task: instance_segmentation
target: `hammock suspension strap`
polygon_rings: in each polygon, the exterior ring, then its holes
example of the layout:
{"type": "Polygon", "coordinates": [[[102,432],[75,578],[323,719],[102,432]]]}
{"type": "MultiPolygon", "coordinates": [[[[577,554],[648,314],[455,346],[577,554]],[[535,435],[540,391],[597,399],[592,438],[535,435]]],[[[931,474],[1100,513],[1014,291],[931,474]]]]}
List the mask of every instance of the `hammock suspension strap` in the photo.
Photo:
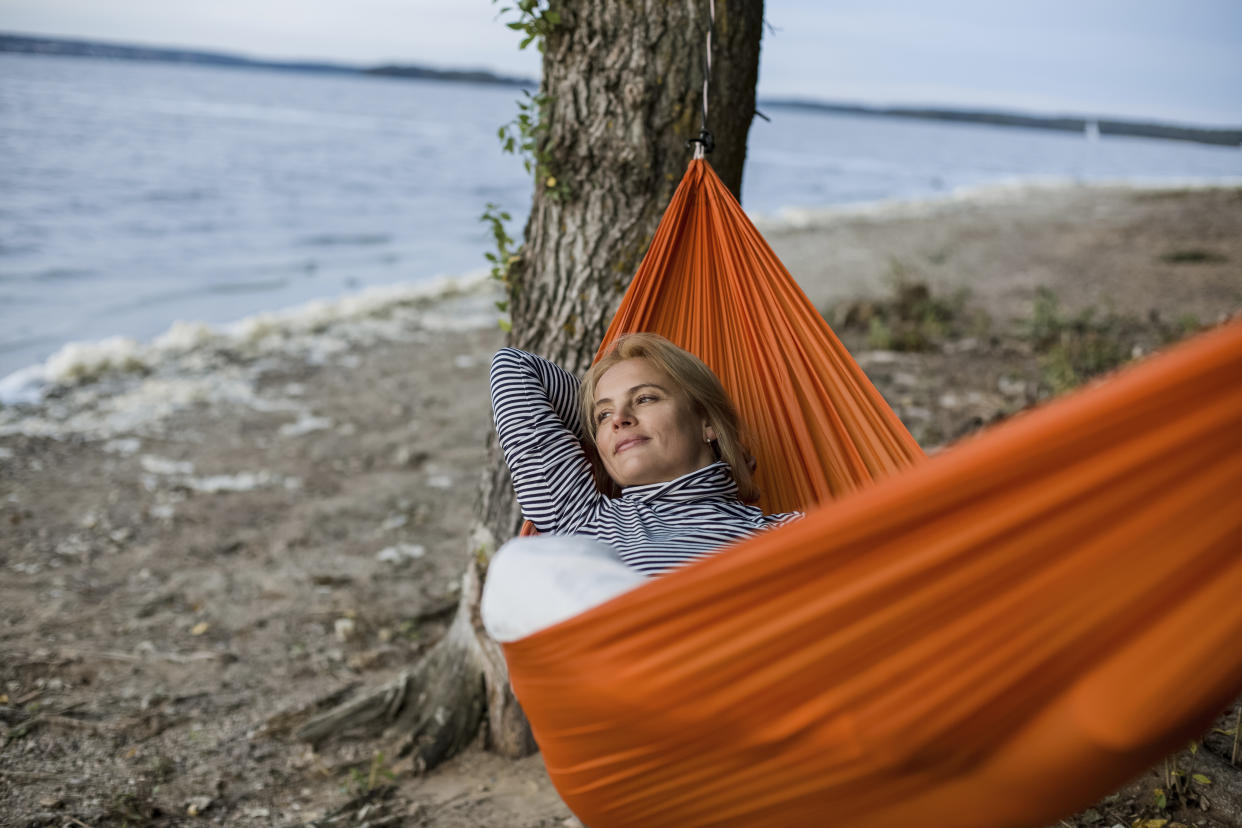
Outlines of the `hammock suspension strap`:
{"type": "Polygon", "coordinates": [[[715,13],[714,0],[708,0],[709,20],[706,32],[706,43],[702,92],[701,117],[701,125],[698,137],[687,140],[686,146],[695,148],[693,158],[698,159],[704,158],[705,154],[713,152],[714,146],[714,139],[707,126],[709,111],[709,88],[712,68],[711,61],[715,13]]]}

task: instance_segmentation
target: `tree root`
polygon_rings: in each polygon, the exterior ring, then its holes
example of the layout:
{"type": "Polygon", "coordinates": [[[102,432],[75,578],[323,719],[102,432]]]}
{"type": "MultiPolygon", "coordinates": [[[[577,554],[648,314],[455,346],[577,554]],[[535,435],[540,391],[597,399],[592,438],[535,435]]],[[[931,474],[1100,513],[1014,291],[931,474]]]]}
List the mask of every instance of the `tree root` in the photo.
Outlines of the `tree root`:
{"type": "Polygon", "coordinates": [[[509,687],[507,671],[500,649],[484,633],[478,611],[482,580],[482,564],[472,560],[463,576],[461,594],[454,618],[445,636],[412,668],[402,672],[395,680],[307,722],[294,736],[315,746],[344,733],[360,729],[391,734],[396,740],[393,756],[413,756],[414,767],[421,772],[433,768],[473,741],[486,713],[488,724],[488,747],[508,757],[527,756],[536,749],[529,726],[509,687]]]}

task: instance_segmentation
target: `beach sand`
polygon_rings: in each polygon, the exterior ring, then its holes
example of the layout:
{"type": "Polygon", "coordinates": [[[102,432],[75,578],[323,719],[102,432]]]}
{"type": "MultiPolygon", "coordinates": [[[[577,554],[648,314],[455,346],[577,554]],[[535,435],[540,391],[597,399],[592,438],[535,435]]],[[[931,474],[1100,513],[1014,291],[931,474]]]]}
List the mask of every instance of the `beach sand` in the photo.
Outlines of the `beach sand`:
{"type": "MultiPolygon", "coordinates": [[[[369,788],[378,799],[369,815],[406,815],[390,824],[453,826],[552,826],[577,824],[549,784],[538,756],[508,762],[475,747],[424,777],[395,757],[375,758],[382,741],[363,739],[328,744],[315,754],[280,725],[336,691],[377,685],[408,665],[441,634],[454,606],[490,423],[486,389],[487,359],[502,342],[487,288],[444,299],[412,299],[291,324],[274,318],[227,336],[184,330],[157,353],[130,354],[128,371],[81,359],[85,382],[63,384],[38,406],[0,409],[0,723],[0,824],[165,824],[197,812],[198,820],[219,824],[289,825],[332,814],[369,788]]],[[[1083,310],[1146,321],[1147,329],[1127,350],[1148,351],[1156,330],[1215,323],[1242,308],[1242,189],[1144,191],[1102,187],[995,189],[943,201],[802,215],[762,229],[818,308],[825,308],[860,362],[924,445],[932,449],[1050,396],[1047,360],[1023,337],[1040,287],[1051,290],[1067,318],[1083,310]],[[892,296],[896,282],[955,297],[964,325],[917,353],[876,348],[875,327],[853,329],[859,311],[892,296]]],[[[1144,787],[1108,806],[1128,822],[1144,787]]],[[[358,800],[339,824],[360,824],[358,800]]]]}

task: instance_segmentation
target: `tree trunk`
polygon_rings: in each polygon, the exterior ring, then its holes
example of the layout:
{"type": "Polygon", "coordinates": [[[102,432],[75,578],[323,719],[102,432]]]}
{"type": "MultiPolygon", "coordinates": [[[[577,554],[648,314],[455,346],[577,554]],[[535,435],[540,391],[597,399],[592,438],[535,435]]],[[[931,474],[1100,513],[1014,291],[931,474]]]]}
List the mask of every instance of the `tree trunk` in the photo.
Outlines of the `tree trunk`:
{"type": "MultiPolygon", "coordinates": [[[[647,1],[638,3],[552,3],[562,22],[545,35],[541,87],[543,132],[537,150],[539,162],[524,245],[508,272],[511,345],[543,355],[577,374],[588,365],[691,156],[685,140],[698,136],[709,0],[647,1]]],[[[533,750],[528,726],[512,698],[499,650],[484,635],[477,620],[477,587],[485,560],[498,543],[516,534],[521,520],[503,459],[493,434],[481,485],[479,521],[471,530],[471,556],[458,613],[451,630],[419,666],[391,686],[309,723],[299,735],[317,742],[347,727],[365,722],[395,724],[408,752],[413,745],[434,745],[434,750],[419,750],[419,761],[428,767],[470,739],[485,706],[491,746],[511,756],[533,750]]],[[[754,111],[763,4],[749,0],[716,0],[708,126],[717,142],[710,162],[727,186],[739,196],[747,135],[754,111]]]]}

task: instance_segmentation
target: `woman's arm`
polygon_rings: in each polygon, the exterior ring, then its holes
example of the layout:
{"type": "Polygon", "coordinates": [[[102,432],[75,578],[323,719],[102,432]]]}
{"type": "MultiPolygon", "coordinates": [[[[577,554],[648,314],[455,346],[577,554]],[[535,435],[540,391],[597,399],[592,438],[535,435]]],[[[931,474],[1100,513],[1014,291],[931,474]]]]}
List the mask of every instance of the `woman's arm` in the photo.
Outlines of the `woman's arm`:
{"type": "Polygon", "coordinates": [[[504,348],[494,356],[491,367],[491,393],[496,428],[523,514],[540,532],[570,534],[593,515],[603,496],[595,486],[590,463],[581,445],[577,411],[578,380],[558,366],[537,356],[512,348],[504,348]]]}

